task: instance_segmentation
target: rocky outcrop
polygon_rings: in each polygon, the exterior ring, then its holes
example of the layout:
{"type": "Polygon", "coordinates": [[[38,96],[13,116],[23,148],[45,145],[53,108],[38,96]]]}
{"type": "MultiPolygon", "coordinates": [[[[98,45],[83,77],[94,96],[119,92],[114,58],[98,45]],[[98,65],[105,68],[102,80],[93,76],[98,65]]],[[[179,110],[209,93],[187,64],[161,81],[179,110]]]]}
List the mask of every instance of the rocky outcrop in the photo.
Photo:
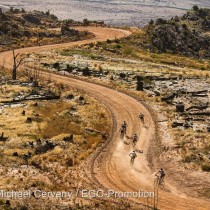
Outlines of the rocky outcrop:
{"type": "Polygon", "coordinates": [[[149,37],[150,42],[149,47],[152,52],[164,52],[177,53],[185,55],[191,57],[195,57],[210,58],[210,36],[205,35],[205,32],[209,32],[207,31],[210,30],[210,9],[200,9],[197,11],[191,11],[186,14],[182,17],[175,17],[170,20],[158,19],[155,24],[150,24],[147,29],[147,34],[149,37]]]}

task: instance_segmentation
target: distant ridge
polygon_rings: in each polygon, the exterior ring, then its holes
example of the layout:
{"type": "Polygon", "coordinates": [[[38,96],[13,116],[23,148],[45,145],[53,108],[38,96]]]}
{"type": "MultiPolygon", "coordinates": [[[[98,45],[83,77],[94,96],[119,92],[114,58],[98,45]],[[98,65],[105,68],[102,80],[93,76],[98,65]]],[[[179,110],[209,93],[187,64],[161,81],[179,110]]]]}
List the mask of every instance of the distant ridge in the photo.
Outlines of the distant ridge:
{"type": "Polygon", "coordinates": [[[6,6],[0,4],[0,8],[4,11],[6,11],[10,9],[8,8],[10,7],[6,6]]]}

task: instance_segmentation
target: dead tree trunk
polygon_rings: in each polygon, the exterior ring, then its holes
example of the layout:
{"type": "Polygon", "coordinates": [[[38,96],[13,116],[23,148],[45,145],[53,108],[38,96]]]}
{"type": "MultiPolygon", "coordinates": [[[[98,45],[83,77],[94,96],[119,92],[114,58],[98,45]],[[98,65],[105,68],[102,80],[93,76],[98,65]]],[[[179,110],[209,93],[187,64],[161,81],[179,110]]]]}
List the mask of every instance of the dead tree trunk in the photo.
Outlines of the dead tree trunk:
{"type": "Polygon", "coordinates": [[[21,53],[19,53],[15,55],[15,52],[13,48],[12,52],[13,50],[13,63],[14,61],[13,66],[12,75],[12,79],[15,80],[17,79],[17,70],[18,68],[22,63],[24,59],[23,56],[18,62],[17,59],[20,54],[21,53]]]}

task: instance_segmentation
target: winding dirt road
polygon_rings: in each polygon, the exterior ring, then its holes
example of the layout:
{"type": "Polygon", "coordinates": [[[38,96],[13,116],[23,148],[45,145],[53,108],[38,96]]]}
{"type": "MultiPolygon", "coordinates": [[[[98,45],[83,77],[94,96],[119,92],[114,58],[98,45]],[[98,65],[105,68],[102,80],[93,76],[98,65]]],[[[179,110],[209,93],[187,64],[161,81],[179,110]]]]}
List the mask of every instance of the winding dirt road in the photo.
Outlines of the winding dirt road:
{"type": "MultiPolygon", "coordinates": [[[[154,178],[154,172],[151,170],[147,161],[147,153],[150,141],[155,140],[155,124],[151,115],[147,108],[141,103],[135,99],[125,94],[109,88],[88,82],[53,74],[45,72],[42,72],[44,76],[49,77],[53,80],[60,83],[61,82],[69,86],[69,87],[84,91],[104,104],[110,112],[113,120],[113,134],[108,145],[102,150],[104,151],[97,152],[91,162],[92,166],[92,179],[107,189],[111,189],[116,191],[133,192],[144,191],[153,192],[154,188],[153,184],[154,178]],[[131,136],[136,132],[140,138],[135,148],[145,151],[143,154],[137,153],[138,156],[132,166],[130,162],[129,154],[133,149],[130,139],[120,139],[119,134],[120,124],[125,120],[128,124],[128,130],[127,135],[131,136]],[[138,116],[141,111],[145,116],[145,126],[141,123],[138,116]]],[[[190,210],[194,209],[199,210],[210,209],[210,202],[203,200],[189,197],[183,194],[177,189],[166,182],[165,190],[158,190],[158,202],[156,205],[158,209],[175,210],[190,210]]],[[[123,30],[108,28],[99,28],[91,27],[85,29],[95,34],[95,38],[90,40],[80,41],[72,43],[42,46],[43,47],[33,47],[16,50],[16,53],[27,53],[38,52],[44,50],[48,50],[63,47],[68,47],[76,45],[99,41],[104,41],[107,39],[121,38],[129,35],[131,33],[123,30]]],[[[11,50],[6,52],[0,53],[0,66],[4,63],[6,67],[11,68],[12,64],[12,54],[11,50]]],[[[139,209],[150,209],[144,206],[149,205],[152,209],[153,205],[153,199],[135,198],[128,198],[137,203],[138,203],[139,209]]],[[[84,28],[80,28],[82,31],[84,28]]]]}

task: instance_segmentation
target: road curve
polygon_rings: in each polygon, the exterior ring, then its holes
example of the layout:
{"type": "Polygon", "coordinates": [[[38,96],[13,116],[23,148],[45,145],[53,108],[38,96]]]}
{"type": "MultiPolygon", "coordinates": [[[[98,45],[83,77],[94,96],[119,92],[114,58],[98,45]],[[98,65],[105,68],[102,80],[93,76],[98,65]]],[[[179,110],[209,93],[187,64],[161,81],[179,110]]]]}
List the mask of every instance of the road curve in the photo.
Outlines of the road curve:
{"type": "MultiPolygon", "coordinates": [[[[151,140],[155,138],[155,125],[151,115],[145,106],[135,99],[125,94],[109,88],[95,84],[46,72],[43,72],[44,77],[49,77],[56,82],[65,84],[72,88],[80,90],[92,96],[103,103],[112,114],[114,127],[114,130],[112,138],[103,152],[97,154],[93,161],[91,163],[93,167],[93,179],[95,180],[107,189],[112,189],[116,191],[133,192],[141,190],[144,191],[154,191],[153,185],[154,175],[150,168],[149,168],[146,156],[151,140]],[[143,155],[139,153],[134,165],[130,165],[130,159],[128,155],[133,149],[129,139],[120,139],[119,134],[120,124],[125,120],[128,124],[128,130],[127,135],[130,136],[134,133],[137,133],[140,138],[135,149],[140,149],[144,151],[143,155]],[[145,125],[143,126],[138,117],[140,112],[143,112],[145,116],[145,125]]],[[[159,190],[158,207],[159,209],[174,210],[189,210],[194,209],[199,210],[210,209],[210,202],[199,199],[192,198],[182,194],[178,189],[166,183],[166,190],[159,190]]],[[[80,44],[84,44],[97,41],[104,41],[107,39],[121,38],[130,34],[131,33],[123,30],[108,28],[99,28],[91,27],[85,29],[95,34],[95,38],[90,40],[80,41],[72,43],[59,44],[55,45],[50,45],[39,47],[33,47],[16,50],[17,53],[27,53],[38,52],[44,50],[48,50],[63,47],[68,47],[80,44]]],[[[11,68],[12,64],[12,54],[10,50],[6,52],[0,53],[0,65],[4,63],[6,67],[11,68]]],[[[141,198],[131,198],[129,199],[139,204],[139,210],[143,204],[153,205],[153,200],[145,200],[141,198]]]]}
{"type": "MultiPolygon", "coordinates": [[[[60,48],[73,47],[73,46],[87,44],[92,42],[105,41],[108,39],[122,38],[125,37],[129,36],[131,33],[132,32],[120,29],[109,28],[99,27],[77,27],[77,30],[83,31],[85,30],[90,32],[94,34],[95,36],[96,37],[86,40],[84,40],[66,43],[58,44],[47,45],[41,46],[37,46],[24,48],[18,49],[14,52],[19,53],[27,53],[40,52],[40,51],[56,49],[60,48]]],[[[10,68],[12,64],[13,61],[11,57],[12,56],[11,51],[6,51],[1,53],[0,54],[0,65],[5,65],[5,67],[10,68]]]]}

